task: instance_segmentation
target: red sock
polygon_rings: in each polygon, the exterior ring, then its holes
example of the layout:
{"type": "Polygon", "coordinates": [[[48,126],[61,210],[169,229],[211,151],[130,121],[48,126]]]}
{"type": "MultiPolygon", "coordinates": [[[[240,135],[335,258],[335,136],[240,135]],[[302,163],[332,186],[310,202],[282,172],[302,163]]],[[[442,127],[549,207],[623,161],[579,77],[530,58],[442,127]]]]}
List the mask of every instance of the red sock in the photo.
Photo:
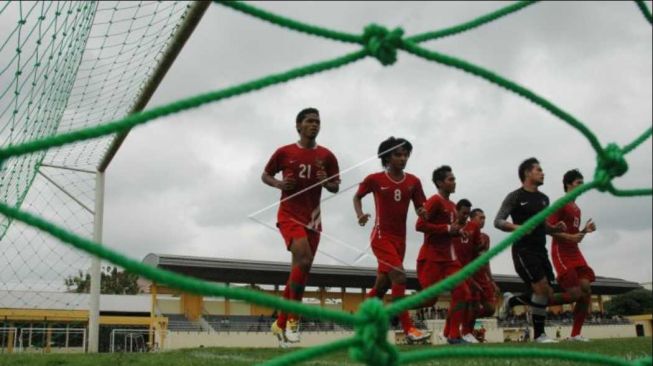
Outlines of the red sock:
{"type": "Polygon", "coordinates": [[[478,307],[476,302],[469,302],[465,308],[463,312],[462,333],[463,335],[472,333],[474,323],[476,316],[478,312],[478,307]]]}
{"type": "Polygon", "coordinates": [[[573,312],[573,324],[571,333],[571,337],[575,336],[580,335],[583,324],[586,317],[589,303],[588,299],[585,297],[583,297],[577,301],[574,307],[573,312]]]}
{"type": "Polygon", "coordinates": [[[466,291],[458,286],[452,292],[452,301],[450,305],[449,310],[448,317],[451,321],[449,329],[449,338],[461,338],[460,330],[460,326],[464,320],[464,311],[467,305],[466,298],[466,291]]]}
{"type": "Polygon", "coordinates": [[[374,287],[364,296],[367,298],[377,297],[377,292],[376,287],[374,287]]]}
{"type": "MultiPolygon", "coordinates": [[[[294,266],[291,270],[286,286],[284,290],[283,297],[290,300],[301,301],[303,297],[304,289],[308,274],[302,270],[299,266],[294,266]]],[[[288,317],[295,319],[297,317],[293,314],[289,314],[281,313],[277,319],[277,324],[281,329],[285,329],[288,317]]]]}
{"type": "MultiPolygon", "coordinates": [[[[398,315],[399,320],[403,330],[406,332],[413,327],[413,324],[408,311],[404,311],[398,315]]],[[[404,297],[406,285],[404,284],[393,284],[392,287],[391,293],[393,301],[399,300],[404,297]]]]}
{"type": "Polygon", "coordinates": [[[445,325],[443,330],[443,334],[445,338],[449,338],[450,323],[450,319],[448,315],[445,321],[445,325]]]}
{"type": "MultiPolygon", "coordinates": [[[[278,316],[276,320],[277,324],[281,329],[285,329],[287,320],[287,315],[289,315],[285,313],[280,311],[278,316]]],[[[288,282],[287,282],[282,295],[282,298],[286,299],[290,299],[290,287],[288,286],[288,282]]]]}

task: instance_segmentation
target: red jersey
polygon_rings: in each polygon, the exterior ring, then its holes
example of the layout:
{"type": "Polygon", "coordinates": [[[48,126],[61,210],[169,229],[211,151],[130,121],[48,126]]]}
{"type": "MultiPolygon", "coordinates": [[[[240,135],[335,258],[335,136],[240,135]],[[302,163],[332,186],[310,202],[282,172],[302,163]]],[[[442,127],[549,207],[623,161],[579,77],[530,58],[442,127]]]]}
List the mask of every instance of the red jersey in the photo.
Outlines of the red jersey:
{"type": "Polygon", "coordinates": [[[294,220],[309,228],[321,231],[320,204],[322,186],[318,184],[317,174],[318,170],[324,170],[328,177],[337,176],[339,172],[337,159],[328,149],[317,145],[313,148],[305,148],[295,143],[278,148],[268,162],[264,171],[273,176],[282,171],[282,178],[290,177],[296,181],[295,189],[288,191],[282,191],[280,204],[277,216],[278,221],[294,220]]]}
{"type": "Polygon", "coordinates": [[[405,238],[406,234],[406,222],[408,209],[411,200],[416,208],[422,207],[426,200],[420,180],[415,176],[406,172],[400,181],[393,180],[386,171],[368,175],[360,184],[356,194],[360,199],[371,192],[374,198],[376,214],[374,227],[372,232],[372,236],[380,237],[387,234],[405,238]]]}
{"type": "MultiPolygon", "coordinates": [[[[490,245],[490,240],[489,236],[485,233],[481,232],[480,235],[481,243],[480,241],[479,251],[477,255],[479,256],[483,254],[488,251],[489,251],[490,245]]],[[[489,261],[485,266],[481,267],[481,268],[478,273],[482,273],[486,274],[488,280],[492,280],[489,261]]]]}
{"type": "Polygon", "coordinates": [[[427,215],[427,220],[418,217],[416,226],[416,230],[424,233],[424,242],[419,252],[417,260],[420,261],[425,260],[439,262],[445,262],[457,260],[449,232],[450,225],[455,221],[456,215],[455,203],[437,194],[427,200],[424,205],[427,215]]]}
{"type": "Polygon", "coordinates": [[[459,261],[463,267],[478,257],[478,255],[481,250],[481,236],[480,229],[477,223],[469,220],[462,230],[467,233],[467,239],[460,236],[452,237],[452,244],[459,261]]]}
{"type": "MultiPolygon", "coordinates": [[[[569,202],[564,206],[546,219],[551,226],[560,221],[563,221],[567,228],[565,233],[572,234],[578,234],[581,220],[581,211],[575,202],[569,202]]],[[[580,260],[584,263],[584,258],[578,246],[578,244],[554,237],[552,241],[552,256],[555,261],[571,262],[572,261],[576,262],[580,260]]]]}

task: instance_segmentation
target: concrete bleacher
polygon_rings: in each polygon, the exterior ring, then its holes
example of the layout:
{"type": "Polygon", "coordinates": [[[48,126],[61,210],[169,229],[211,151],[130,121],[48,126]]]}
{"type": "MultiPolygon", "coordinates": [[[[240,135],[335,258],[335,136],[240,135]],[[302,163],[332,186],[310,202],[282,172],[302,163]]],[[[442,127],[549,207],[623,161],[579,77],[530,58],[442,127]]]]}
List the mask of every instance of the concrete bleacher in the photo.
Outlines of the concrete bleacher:
{"type": "Polygon", "coordinates": [[[200,332],[204,330],[198,322],[189,320],[182,314],[164,314],[163,316],[168,317],[168,331],[175,331],[184,332],[182,331],[191,332],[200,332]]]}
{"type": "MultiPolygon", "coordinates": [[[[223,315],[202,315],[203,319],[209,324],[214,331],[219,332],[268,332],[275,319],[269,316],[265,317],[256,316],[238,315],[225,316],[223,315]]],[[[308,319],[302,318],[300,321],[300,328],[304,331],[324,332],[333,331],[340,331],[351,330],[351,327],[345,326],[331,322],[314,319],[308,319]]]]}

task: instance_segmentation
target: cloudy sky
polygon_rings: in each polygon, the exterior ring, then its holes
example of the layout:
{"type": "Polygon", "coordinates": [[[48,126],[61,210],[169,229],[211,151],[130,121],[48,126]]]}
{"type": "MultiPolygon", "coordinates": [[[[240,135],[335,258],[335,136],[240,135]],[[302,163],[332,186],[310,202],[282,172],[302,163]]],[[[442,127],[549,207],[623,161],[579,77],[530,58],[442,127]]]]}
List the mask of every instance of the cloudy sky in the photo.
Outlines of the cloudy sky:
{"type": "MultiPolygon", "coordinates": [[[[358,166],[342,176],[341,194],[323,193],[322,210],[324,233],[316,263],[376,266],[371,255],[356,263],[355,259],[367,248],[370,227],[358,227],[351,201],[355,186],[368,174],[381,170],[375,155],[378,143],[389,136],[406,137],[415,147],[406,170],[421,178],[428,197],[437,191],[429,179],[433,168],[443,164],[452,165],[459,184],[453,199],[467,198],[493,218],[507,192],[518,188],[517,165],[531,155],[539,158],[547,176],[541,190],[554,200],[562,195],[561,174],[577,167],[591,180],[596,155],[582,135],[547,112],[517,96],[474,76],[400,52],[396,64],[387,68],[371,57],[349,66],[210,105],[149,123],[132,131],[107,171],[104,242],[136,259],[152,253],[279,261],[291,260],[279,233],[247,217],[251,214],[278,201],[280,192],[261,183],[260,176],[265,163],[277,147],[297,141],[293,118],[303,106],[319,107],[323,126],[317,141],[335,153],[342,169],[358,166]]],[[[468,33],[422,44],[425,48],[462,58],[516,82],[545,97],[586,124],[603,143],[627,144],[652,124],[651,28],[633,2],[540,3],[468,33]]],[[[148,107],[207,91],[216,90],[355,51],[355,46],[288,31],[218,5],[211,6],[148,107]]],[[[599,230],[582,241],[582,250],[598,275],[651,282],[651,198],[619,198],[592,191],[577,200],[585,218],[594,218],[599,230]]],[[[506,6],[496,2],[360,2],[273,2],[254,4],[282,15],[337,30],[360,34],[368,23],[403,28],[408,35],[445,28],[506,6]]],[[[614,183],[619,188],[639,188],[652,186],[651,139],[627,157],[631,169],[614,183]]],[[[422,237],[412,230],[416,218],[410,215],[405,267],[413,268],[422,237]]],[[[495,273],[514,274],[509,252],[504,252],[491,262],[495,273]]],[[[271,226],[275,224],[276,206],[255,217],[271,226]]],[[[489,225],[485,229],[495,244],[507,235],[489,225]]],[[[369,196],[363,201],[366,212],[373,213],[373,200],[369,196]]]]}

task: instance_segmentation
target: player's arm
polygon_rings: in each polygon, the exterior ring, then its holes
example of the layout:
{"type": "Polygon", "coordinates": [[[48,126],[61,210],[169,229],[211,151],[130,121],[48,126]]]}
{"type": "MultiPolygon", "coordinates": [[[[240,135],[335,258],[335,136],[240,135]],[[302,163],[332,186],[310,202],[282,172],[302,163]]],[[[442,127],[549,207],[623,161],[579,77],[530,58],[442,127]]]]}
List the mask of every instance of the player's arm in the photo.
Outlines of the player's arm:
{"type": "Polygon", "coordinates": [[[371,215],[363,213],[362,204],[362,199],[367,193],[371,192],[371,185],[372,183],[368,175],[360,184],[358,190],[355,194],[353,198],[353,204],[357,219],[360,226],[364,226],[369,219],[371,215]]]}
{"type": "Polygon", "coordinates": [[[325,171],[324,167],[318,167],[317,175],[317,179],[320,181],[322,186],[328,191],[332,193],[337,193],[339,190],[339,186],[341,182],[339,176],[339,169],[337,160],[334,155],[330,153],[327,159],[327,168],[325,171]]]}
{"type": "Polygon", "coordinates": [[[552,237],[561,241],[561,243],[569,242],[574,243],[579,243],[583,239],[584,233],[579,233],[573,234],[565,232],[567,228],[565,224],[565,230],[559,231],[553,230],[552,232],[549,228],[555,227],[558,223],[563,222],[567,216],[567,214],[564,207],[549,216],[546,220],[547,234],[551,235],[552,237]]]}
{"type": "Polygon", "coordinates": [[[428,219],[433,216],[436,211],[440,209],[440,205],[436,203],[434,204],[428,201],[424,204],[425,211],[425,215],[426,219],[420,216],[417,221],[416,226],[416,230],[423,233],[427,234],[446,235],[455,236],[460,235],[461,226],[455,222],[452,224],[437,224],[428,222],[428,219]]]}
{"type": "Polygon", "coordinates": [[[510,232],[514,231],[518,229],[520,225],[515,224],[511,222],[507,221],[507,219],[512,211],[515,209],[517,202],[517,190],[507,195],[502,204],[495,218],[494,223],[495,228],[506,232],[510,232]]]}
{"type": "Polygon", "coordinates": [[[580,231],[584,234],[592,233],[592,232],[596,231],[596,226],[592,219],[593,218],[590,218],[585,225],[585,227],[580,231]]]}
{"type": "Polygon", "coordinates": [[[413,192],[412,200],[417,216],[425,219],[427,218],[426,214],[426,210],[424,206],[426,199],[420,180],[418,178],[415,188],[413,192]]]}
{"type": "Polygon", "coordinates": [[[294,179],[289,176],[285,177],[283,180],[279,180],[274,177],[278,172],[282,170],[279,161],[281,160],[280,155],[280,150],[277,150],[272,156],[268,162],[262,174],[261,178],[264,183],[272,187],[285,191],[294,189],[296,183],[294,179]]]}

